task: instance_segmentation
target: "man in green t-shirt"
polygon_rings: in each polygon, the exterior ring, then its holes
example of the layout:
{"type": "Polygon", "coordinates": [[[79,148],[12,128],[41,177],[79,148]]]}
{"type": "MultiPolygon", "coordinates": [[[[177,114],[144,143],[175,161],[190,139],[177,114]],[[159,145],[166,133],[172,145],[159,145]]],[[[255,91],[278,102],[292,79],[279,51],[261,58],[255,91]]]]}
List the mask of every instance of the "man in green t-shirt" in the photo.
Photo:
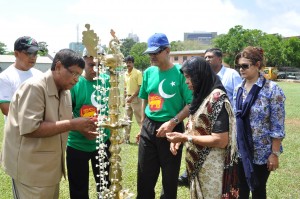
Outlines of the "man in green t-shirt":
{"type": "MultiPolygon", "coordinates": [[[[108,177],[100,182],[100,176],[99,178],[100,168],[95,165],[100,165],[99,161],[109,163],[110,154],[109,150],[110,143],[109,139],[110,133],[108,129],[104,129],[103,133],[104,133],[103,141],[106,145],[105,150],[106,154],[104,157],[100,157],[98,148],[99,144],[96,139],[100,140],[96,131],[94,135],[88,136],[77,131],[70,131],[67,144],[67,164],[69,184],[70,196],[71,199],[89,199],[89,161],[91,161],[94,176],[97,186],[97,192],[103,192],[102,187],[100,191],[100,186],[104,186],[109,189],[110,183],[108,177]]],[[[99,114],[107,117],[108,107],[104,99],[108,96],[109,80],[109,76],[105,74],[99,75],[100,81],[94,80],[97,74],[96,71],[97,67],[93,57],[89,56],[85,48],[83,56],[85,63],[84,73],[79,77],[78,82],[71,90],[73,114],[75,118],[80,117],[94,117],[99,114]],[[103,87],[104,92],[98,91],[94,88],[97,86],[103,87]]],[[[109,166],[106,166],[104,171],[109,172],[109,166]]]]}
{"type": "Polygon", "coordinates": [[[175,157],[170,151],[170,144],[165,137],[166,133],[174,131],[179,132],[184,132],[184,126],[182,121],[189,115],[189,105],[192,99],[192,93],[185,83],[185,78],[180,71],[181,66],[171,63],[169,57],[170,49],[170,45],[165,34],[157,33],[148,38],[148,48],[144,53],[149,55],[153,65],[146,69],[143,75],[143,80],[139,95],[143,100],[142,110],[144,110],[142,117],[143,124],[140,133],[137,138],[139,142],[137,191],[137,199],[151,199],[155,198],[155,194],[154,190],[161,168],[162,174],[163,191],[161,198],[176,199],[177,191],[177,182],[179,173],[182,151],[182,145],[175,157]]]}

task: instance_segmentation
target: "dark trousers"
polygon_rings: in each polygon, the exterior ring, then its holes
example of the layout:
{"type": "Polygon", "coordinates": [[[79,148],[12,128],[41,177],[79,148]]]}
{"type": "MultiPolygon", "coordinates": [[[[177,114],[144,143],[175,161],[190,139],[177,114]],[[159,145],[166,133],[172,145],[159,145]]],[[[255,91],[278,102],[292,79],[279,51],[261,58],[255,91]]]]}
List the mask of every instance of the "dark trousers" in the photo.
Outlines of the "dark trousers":
{"type": "MultiPolygon", "coordinates": [[[[270,171],[268,171],[267,164],[260,165],[254,164],[253,163],[254,168],[258,181],[259,185],[256,187],[252,193],[252,199],[266,199],[266,185],[268,178],[270,174],[270,171]]],[[[238,167],[239,187],[239,194],[241,199],[247,199],[249,198],[250,190],[245,177],[243,166],[241,160],[239,160],[238,167]]]]}
{"type": "MultiPolygon", "coordinates": [[[[138,199],[155,199],[155,187],[161,168],[162,174],[162,180],[163,192],[160,198],[169,199],[176,199],[177,193],[177,186],[180,167],[182,152],[182,145],[175,157],[170,151],[170,142],[165,138],[160,138],[156,137],[156,130],[165,122],[156,122],[145,117],[142,127],[140,138],[138,154],[137,196],[138,199]]],[[[184,127],[182,122],[175,127],[173,131],[180,132],[184,132],[184,127]]]]}
{"type": "MultiPolygon", "coordinates": [[[[100,183],[100,179],[99,174],[100,172],[99,167],[95,167],[97,163],[99,166],[99,160],[96,159],[96,156],[98,156],[98,150],[91,152],[86,152],[78,150],[68,146],[67,149],[67,165],[69,185],[70,197],[72,199],[89,199],[89,162],[91,159],[91,163],[94,177],[96,183],[100,183]]],[[[106,149],[107,157],[105,162],[109,161],[110,153],[108,149],[111,141],[107,141],[108,146],[106,149]]],[[[100,190],[100,186],[98,185],[96,186],[97,192],[101,191],[100,190]]],[[[107,179],[108,183],[107,188],[109,188],[110,184],[109,180],[107,175],[107,179]]],[[[109,173],[109,165],[104,169],[109,173]]]]}

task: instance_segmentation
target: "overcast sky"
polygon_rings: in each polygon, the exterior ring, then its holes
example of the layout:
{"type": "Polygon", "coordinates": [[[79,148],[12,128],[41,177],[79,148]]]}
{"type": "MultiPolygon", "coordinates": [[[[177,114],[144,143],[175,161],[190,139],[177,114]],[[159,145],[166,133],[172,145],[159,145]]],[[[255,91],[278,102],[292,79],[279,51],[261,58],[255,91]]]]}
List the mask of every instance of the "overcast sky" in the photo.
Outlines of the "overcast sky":
{"type": "Polygon", "coordinates": [[[300,0],[181,0],[47,0],[0,0],[0,42],[5,43],[9,51],[13,50],[14,41],[21,36],[28,35],[34,38],[38,41],[45,41],[48,45],[49,52],[56,52],[63,48],[68,48],[70,42],[82,41],[82,33],[85,29],[84,25],[88,22],[101,40],[101,44],[108,44],[110,37],[110,29],[114,29],[118,38],[126,38],[129,33],[137,34],[142,42],[146,42],[149,36],[157,32],[164,32],[168,37],[170,42],[177,40],[183,40],[184,32],[217,32],[218,34],[227,33],[229,29],[237,25],[241,25],[246,29],[259,29],[267,33],[278,33],[284,36],[291,36],[300,35],[300,0]]]}

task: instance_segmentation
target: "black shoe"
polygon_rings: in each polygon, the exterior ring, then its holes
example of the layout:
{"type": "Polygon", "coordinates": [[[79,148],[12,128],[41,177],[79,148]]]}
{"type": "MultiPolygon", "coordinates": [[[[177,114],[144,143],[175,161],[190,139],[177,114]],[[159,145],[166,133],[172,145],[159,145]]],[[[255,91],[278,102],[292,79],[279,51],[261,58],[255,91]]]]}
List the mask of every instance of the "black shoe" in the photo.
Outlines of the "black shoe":
{"type": "Polygon", "coordinates": [[[181,175],[178,179],[178,186],[187,186],[188,188],[189,184],[188,177],[183,175],[181,175]]]}

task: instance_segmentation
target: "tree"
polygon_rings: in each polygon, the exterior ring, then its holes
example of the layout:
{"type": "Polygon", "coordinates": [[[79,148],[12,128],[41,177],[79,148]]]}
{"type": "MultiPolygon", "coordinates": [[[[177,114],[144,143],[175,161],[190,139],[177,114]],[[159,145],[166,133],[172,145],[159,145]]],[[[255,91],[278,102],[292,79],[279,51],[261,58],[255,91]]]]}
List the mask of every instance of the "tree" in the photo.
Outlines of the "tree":
{"type": "Polygon", "coordinates": [[[237,25],[229,30],[227,34],[223,34],[213,39],[213,43],[215,47],[217,47],[221,49],[225,55],[224,57],[224,61],[232,66],[234,65],[234,61],[235,55],[239,52],[245,47],[249,45],[248,42],[252,39],[248,38],[250,35],[247,30],[243,29],[242,25],[237,25]]]}
{"type": "Polygon", "coordinates": [[[124,56],[124,57],[128,57],[126,56],[130,55],[130,51],[133,45],[137,43],[132,39],[130,38],[127,38],[122,40],[122,44],[120,49],[124,56]]]}
{"type": "Polygon", "coordinates": [[[135,61],[135,67],[141,70],[144,70],[151,65],[149,56],[141,54],[147,49],[147,43],[143,42],[141,43],[137,43],[133,45],[130,51],[130,55],[132,55],[134,57],[135,61]]]}
{"type": "Polygon", "coordinates": [[[172,51],[183,51],[184,50],[184,46],[182,41],[173,41],[170,43],[172,51]]]}
{"type": "Polygon", "coordinates": [[[42,41],[43,42],[38,42],[38,47],[39,45],[40,51],[37,53],[41,56],[46,56],[48,53],[48,48],[46,47],[48,47],[47,43],[42,41]]]}
{"type": "Polygon", "coordinates": [[[198,50],[207,49],[211,47],[211,46],[206,44],[202,44],[201,42],[197,40],[198,41],[192,40],[188,40],[186,41],[173,41],[170,43],[172,52],[173,51],[179,51],[194,50],[198,50]]]}
{"type": "Polygon", "coordinates": [[[6,53],[6,45],[4,43],[0,42],[0,55],[2,55],[6,53]]]}
{"type": "Polygon", "coordinates": [[[300,68],[300,39],[296,37],[291,37],[293,38],[289,38],[285,40],[284,39],[283,46],[283,55],[286,61],[286,66],[293,66],[299,68],[300,68]]]}
{"type": "Polygon", "coordinates": [[[236,54],[248,46],[258,46],[263,48],[266,62],[267,66],[276,66],[283,65],[284,61],[282,53],[282,44],[281,46],[282,38],[280,35],[269,35],[265,33],[260,30],[254,29],[253,30],[247,29],[243,29],[242,25],[237,25],[229,30],[227,34],[224,34],[219,36],[213,40],[214,47],[218,47],[224,52],[224,61],[232,66],[234,65],[234,61],[236,54]]]}
{"type": "Polygon", "coordinates": [[[282,41],[283,40],[281,35],[275,34],[276,35],[265,34],[261,39],[260,43],[259,41],[259,46],[261,46],[264,51],[264,55],[266,63],[266,66],[279,66],[283,65],[284,62],[285,64],[285,60],[283,56],[283,52],[282,41]]]}

